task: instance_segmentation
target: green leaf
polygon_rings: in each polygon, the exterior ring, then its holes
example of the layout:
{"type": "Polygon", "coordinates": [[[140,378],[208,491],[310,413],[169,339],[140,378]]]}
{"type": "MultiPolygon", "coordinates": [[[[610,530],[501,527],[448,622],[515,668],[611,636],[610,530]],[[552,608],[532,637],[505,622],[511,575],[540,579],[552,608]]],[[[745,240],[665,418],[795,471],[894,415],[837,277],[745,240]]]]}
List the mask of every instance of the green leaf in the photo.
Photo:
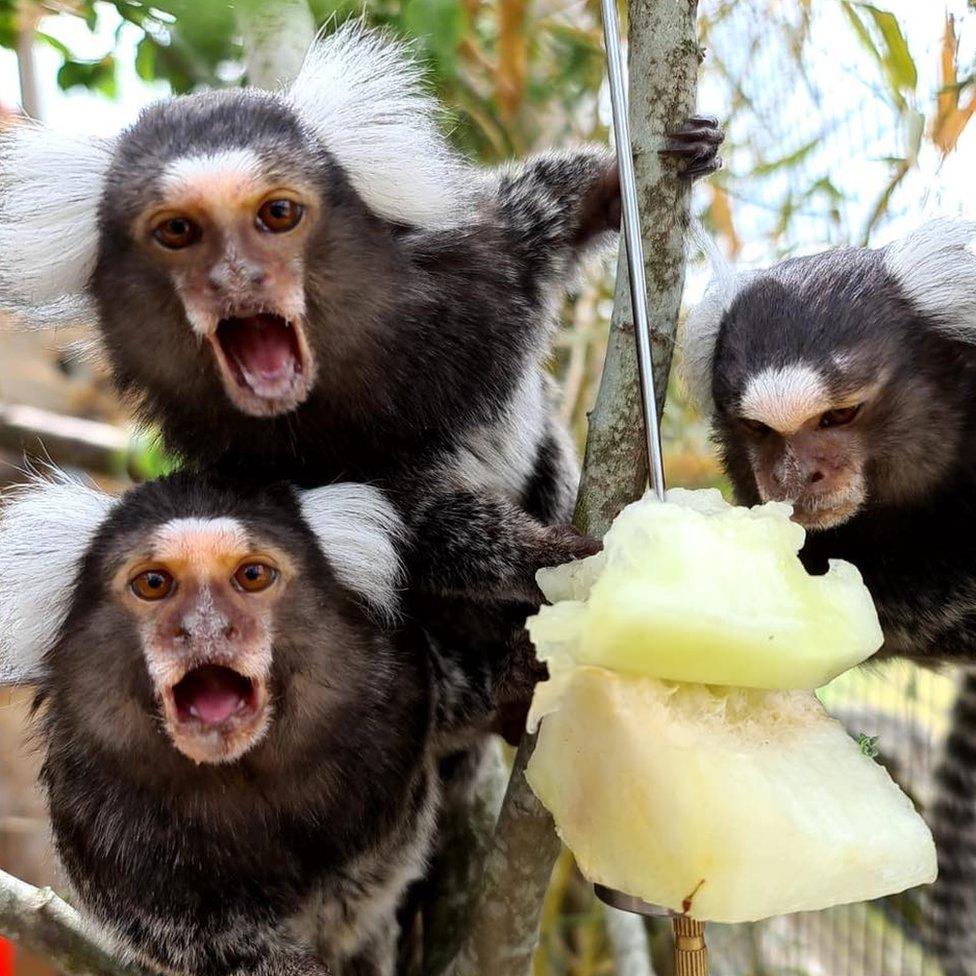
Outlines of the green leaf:
{"type": "Polygon", "coordinates": [[[869,736],[864,733],[860,733],[857,738],[857,742],[861,753],[869,758],[873,759],[877,757],[879,753],[877,744],[879,736],[869,736]]]}
{"type": "Polygon", "coordinates": [[[918,80],[917,68],[906,39],[894,14],[889,11],[884,11],[865,3],[864,8],[868,11],[881,33],[886,47],[886,52],[883,60],[890,79],[899,89],[911,93],[915,91],[918,80]]]}
{"type": "Polygon", "coordinates": [[[156,55],[157,43],[151,36],[145,35],[137,45],[134,65],[138,77],[144,81],[149,82],[156,78],[156,55]]]}
{"type": "Polygon", "coordinates": [[[906,39],[896,18],[892,13],[860,0],[843,0],[841,6],[861,44],[881,68],[887,82],[889,93],[894,104],[901,110],[907,109],[906,95],[914,95],[917,87],[918,73],[906,39]],[[881,45],[876,42],[867,24],[855,8],[863,9],[880,35],[881,45]]]}
{"type": "Polygon", "coordinates": [[[38,31],[35,34],[36,40],[52,48],[60,54],[64,60],[71,59],[73,55],[68,46],[58,39],[44,32],[38,31]]]}
{"type": "Polygon", "coordinates": [[[78,61],[69,58],[63,62],[57,74],[57,82],[62,91],[77,87],[82,87],[99,92],[109,98],[116,98],[118,93],[117,86],[117,63],[113,55],[110,54],[95,62],[78,61]]]}
{"type": "Polygon", "coordinates": [[[788,155],[775,160],[757,165],[753,170],[751,175],[759,177],[767,175],[781,169],[794,167],[804,160],[820,145],[822,137],[818,135],[807,143],[788,155]]]}
{"type": "Polygon", "coordinates": [[[147,481],[156,479],[172,473],[179,467],[178,460],[164,450],[161,438],[158,433],[135,435],[130,445],[128,469],[134,481],[147,481]]]}
{"type": "Polygon", "coordinates": [[[848,19],[860,43],[879,65],[884,62],[880,51],[874,41],[869,30],[855,10],[853,4],[847,0],[843,0],[841,7],[848,19]]]}
{"type": "Polygon", "coordinates": [[[9,49],[15,49],[17,44],[17,32],[13,16],[0,16],[0,46],[9,49]]]}

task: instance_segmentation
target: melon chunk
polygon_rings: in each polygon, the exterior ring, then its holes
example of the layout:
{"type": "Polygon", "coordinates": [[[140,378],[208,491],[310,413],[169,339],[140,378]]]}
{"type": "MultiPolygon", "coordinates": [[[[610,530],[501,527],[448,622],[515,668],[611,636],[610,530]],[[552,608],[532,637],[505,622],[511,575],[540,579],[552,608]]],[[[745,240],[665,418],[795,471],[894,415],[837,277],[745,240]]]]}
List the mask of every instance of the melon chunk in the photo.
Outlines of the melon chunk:
{"type": "Polygon", "coordinates": [[[722,688],[666,682],[583,666],[557,676],[537,688],[535,715],[548,713],[527,771],[528,782],[555,819],[558,831],[588,879],[697,918],[732,923],[874,898],[935,880],[936,852],[927,827],[884,769],[867,757],[810,692],[722,688]]]}
{"type": "Polygon", "coordinates": [[[749,509],[729,506],[717,490],[693,491],[670,491],[665,505],[650,494],[624,509],[607,534],[603,554],[538,573],[539,584],[554,606],[544,608],[527,623],[539,657],[554,671],[582,664],[672,680],[772,689],[818,687],[869,657],[883,642],[872,600],[855,566],[834,560],[825,576],[809,576],[796,554],[804,542],[804,529],[789,519],[790,507],[773,503],[749,509]]]}
{"type": "Polygon", "coordinates": [[[718,492],[672,492],[664,505],[649,495],[616,518],[599,556],[539,573],[540,584],[552,603],[527,623],[539,657],[549,664],[550,680],[537,686],[530,715],[530,729],[545,717],[526,775],[531,786],[554,817],[558,831],[589,879],[695,918],[733,923],[878,897],[935,880],[936,858],[932,835],[905,795],[824,710],[810,690],[871,656],[883,641],[873,603],[855,567],[836,561],[824,576],[809,576],[796,556],[805,536],[783,504],[737,510],[724,502],[718,492]]]}

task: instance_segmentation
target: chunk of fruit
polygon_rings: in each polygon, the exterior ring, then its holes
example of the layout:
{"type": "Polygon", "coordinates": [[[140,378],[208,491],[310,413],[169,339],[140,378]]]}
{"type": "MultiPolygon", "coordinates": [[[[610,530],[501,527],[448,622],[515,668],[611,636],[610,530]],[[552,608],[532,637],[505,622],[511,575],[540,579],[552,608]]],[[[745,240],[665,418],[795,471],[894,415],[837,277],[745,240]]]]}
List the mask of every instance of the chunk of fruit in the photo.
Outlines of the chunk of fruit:
{"type": "Polygon", "coordinates": [[[936,852],[927,827],[884,769],[866,756],[809,691],[766,691],[677,684],[581,666],[537,687],[534,715],[547,714],[526,774],[530,785],[554,817],[559,833],[588,879],[700,919],[736,922],[878,897],[935,880],[936,852]]]}
{"type": "Polygon", "coordinates": [[[552,603],[527,622],[538,656],[555,672],[581,663],[664,679],[759,688],[816,688],[867,658],[881,646],[882,635],[873,603],[856,567],[834,560],[827,575],[809,576],[796,554],[804,542],[804,529],[789,519],[790,507],[773,503],[749,509],[729,506],[717,490],[694,491],[672,490],[665,505],[650,495],[624,509],[605,537],[605,551],[591,558],[540,572],[537,580],[552,603]]]}

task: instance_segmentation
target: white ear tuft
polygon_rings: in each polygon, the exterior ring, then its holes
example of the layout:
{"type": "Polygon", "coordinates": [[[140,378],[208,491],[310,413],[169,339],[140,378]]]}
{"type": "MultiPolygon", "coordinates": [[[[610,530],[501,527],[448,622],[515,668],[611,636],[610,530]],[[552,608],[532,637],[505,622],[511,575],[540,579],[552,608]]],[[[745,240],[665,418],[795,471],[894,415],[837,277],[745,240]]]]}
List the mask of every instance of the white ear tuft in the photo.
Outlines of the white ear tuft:
{"type": "Polygon", "coordinates": [[[712,411],[712,378],[715,349],[723,319],[738,293],[755,277],[756,272],[741,272],[735,275],[727,266],[717,270],[700,302],[689,310],[680,332],[678,342],[681,365],[681,377],[692,400],[705,413],[710,415],[712,411]]]}
{"type": "Polygon", "coordinates": [[[904,238],[883,248],[885,266],[920,313],[934,319],[939,329],[951,337],[970,343],[976,343],[976,222],[953,218],[938,218],[924,224],[904,238]]]}
{"type": "Polygon", "coordinates": [[[115,500],[54,470],[47,479],[39,478],[26,486],[15,488],[5,494],[5,504],[0,513],[0,683],[31,683],[41,675],[43,656],[57,638],[68,613],[76,575],[81,560],[115,500]]]}
{"type": "Polygon", "coordinates": [[[421,73],[404,46],[357,23],[348,23],[330,36],[315,42],[286,97],[347,173],[355,189],[374,213],[391,221],[430,228],[453,226],[469,211],[473,181],[470,168],[450,149],[438,126],[439,105],[424,89],[421,73]]]}
{"type": "Polygon", "coordinates": [[[98,208],[112,155],[111,141],[61,134],[31,122],[12,125],[0,139],[0,306],[23,314],[39,325],[81,320],[90,314],[86,288],[96,260],[98,241],[98,208]]]}
{"type": "Polygon", "coordinates": [[[399,590],[403,583],[403,569],[396,544],[407,534],[399,513],[380,490],[367,484],[339,483],[302,492],[299,496],[302,513],[341,583],[362,597],[369,606],[387,620],[395,619],[399,611],[399,590]]]}

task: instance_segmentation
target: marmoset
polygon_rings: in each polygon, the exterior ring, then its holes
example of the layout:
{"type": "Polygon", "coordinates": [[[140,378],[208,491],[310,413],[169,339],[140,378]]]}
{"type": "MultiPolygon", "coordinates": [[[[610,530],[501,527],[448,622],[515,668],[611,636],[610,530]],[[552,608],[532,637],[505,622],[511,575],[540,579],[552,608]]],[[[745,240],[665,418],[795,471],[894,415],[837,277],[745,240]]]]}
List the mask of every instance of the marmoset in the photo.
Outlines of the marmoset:
{"type": "Polygon", "coordinates": [[[477,706],[483,689],[467,687],[463,668],[440,659],[418,628],[396,622],[402,569],[396,552],[404,526],[390,503],[375,488],[342,483],[301,493],[286,485],[240,488],[182,473],[135,489],[118,500],[68,480],[34,484],[13,493],[0,518],[0,671],[6,679],[37,682],[38,729],[44,749],[42,780],[47,792],[56,846],[81,905],[128,952],[159,971],[196,976],[274,974],[392,976],[398,932],[396,913],[408,885],[422,874],[431,848],[442,788],[437,763],[477,706]]]}
{"type": "MultiPolygon", "coordinates": [[[[847,559],[859,568],[875,600],[885,639],[880,655],[905,657],[925,664],[976,663],[976,223],[942,218],[928,223],[904,238],[879,249],[848,248],[787,260],[767,269],[718,277],[700,305],[689,315],[682,343],[688,382],[709,414],[722,459],[740,504],[779,499],[793,504],[794,518],[809,530],[801,556],[810,571],[826,571],[828,559],[847,559]]],[[[929,816],[939,851],[940,880],[932,891],[930,937],[949,976],[970,976],[976,966],[976,677],[965,677],[937,780],[937,796],[929,816]]]]}

